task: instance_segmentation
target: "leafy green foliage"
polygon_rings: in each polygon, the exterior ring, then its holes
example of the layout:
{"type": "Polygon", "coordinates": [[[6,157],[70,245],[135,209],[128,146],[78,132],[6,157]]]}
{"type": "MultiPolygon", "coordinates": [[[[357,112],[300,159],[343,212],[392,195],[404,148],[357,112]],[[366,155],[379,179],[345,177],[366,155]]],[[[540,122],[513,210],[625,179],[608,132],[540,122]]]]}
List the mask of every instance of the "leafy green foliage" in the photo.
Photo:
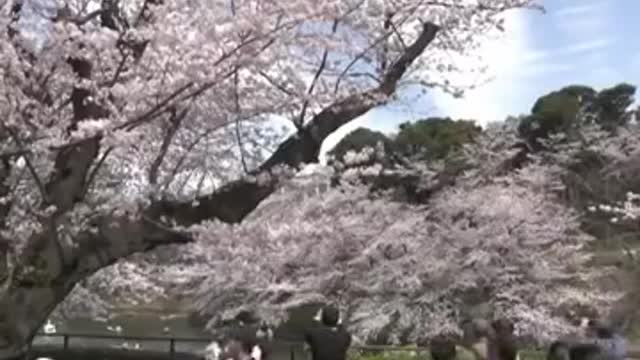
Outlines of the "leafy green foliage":
{"type": "Polygon", "coordinates": [[[480,127],[476,125],[474,121],[466,120],[461,120],[455,121],[449,118],[429,118],[410,123],[404,123],[400,125],[400,131],[395,139],[396,146],[403,152],[410,155],[419,154],[429,159],[441,159],[445,158],[454,151],[458,149],[464,144],[472,141],[474,137],[482,131],[480,127]]]}
{"type": "Polygon", "coordinates": [[[599,92],[597,96],[597,105],[599,109],[598,122],[605,127],[616,126],[627,124],[631,118],[631,112],[628,111],[629,106],[634,103],[634,97],[636,90],[635,86],[626,83],[622,83],[606,89],[599,92]]]}
{"type": "Polygon", "coordinates": [[[613,129],[618,126],[626,124],[630,121],[632,112],[628,110],[630,105],[634,103],[635,86],[626,83],[622,83],[609,88],[604,89],[598,92],[589,87],[581,85],[571,85],[545,95],[538,99],[531,110],[531,114],[522,120],[519,127],[519,134],[533,145],[540,145],[538,139],[547,138],[550,134],[560,132],[571,134],[571,129],[586,124],[596,123],[601,125],[606,129],[613,129]]]}
{"type": "Polygon", "coordinates": [[[534,105],[529,116],[525,117],[521,122],[518,130],[521,136],[533,144],[538,145],[537,140],[543,138],[547,138],[550,134],[562,131],[567,132],[576,122],[577,115],[585,98],[590,98],[596,93],[591,89],[583,86],[573,85],[550,93],[539,98],[534,105]]]}
{"type": "Polygon", "coordinates": [[[339,160],[350,150],[359,151],[366,147],[374,147],[381,142],[388,153],[397,152],[407,156],[416,156],[431,160],[445,159],[464,144],[472,141],[477,134],[481,133],[482,129],[470,120],[453,120],[449,118],[430,118],[412,122],[407,122],[400,125],[398,134],[392,140],[380,132],[364,128],[358,128],[344,137],[328,154],[339,160]]]}
{"type": "Polygon", "coordinates": [[[384,134],[380,132],[361,127],[346,135],[328,154],[337,159],[341,159],[348,151],[352,150],[358,152],[366,147],[375,147],[379,142],[383,143],[386,149],[391,149],[393,146],[393,141],[384,134]]]}

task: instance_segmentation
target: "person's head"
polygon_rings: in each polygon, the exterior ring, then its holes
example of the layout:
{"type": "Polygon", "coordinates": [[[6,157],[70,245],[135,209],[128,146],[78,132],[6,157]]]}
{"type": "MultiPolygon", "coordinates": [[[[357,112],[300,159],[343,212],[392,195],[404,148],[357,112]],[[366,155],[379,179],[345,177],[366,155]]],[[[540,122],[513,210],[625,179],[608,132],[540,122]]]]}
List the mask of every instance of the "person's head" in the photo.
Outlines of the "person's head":
{"type": "Polygon", "coordinates": [[[587,335],[595,337],[601,339],[609,339],[613,337],[614,333],[613,329],[609,326],[604,321],[596,319],[590,319],[587,325],[587,335]]]}
{"type": "Polygon", "coordinates": [[[491,321],[491,327],[496,336],[505,337],[513,336],[515,330],[515,326],[511,320],[504,318],[499,318],[491,321]]]}
{"type": "Polygon", "coordinates": [[[320,309],[318,313],[315,318],[316,320],[321,322],[324,326],[334,327],[339,325],[341,321],[339,312],[338,308],[332,305],[326,305],[320,309]]]}
{"type": "Polygon", "coordinates": [[[461,324],[463,332],[463,338],[464,342],[468,343],[472,343],[489,336],[491,329],[491,324],[487,321],[483,319],[478,318],[476,319],[468,319],[461,324]]]}
{"type": "Polygon", "coordinates": [[[550,346],[547,353],[546,360],[570,360],[570,348],[569,344],[562,341],[554,341],[550,346]]]}
{"type": "Polygon", "coordinates": [[[270,325],[267,323],[263,321],[259,326],[256,332],[256,338],[270,340],[273,338],[273,330],[272,330],[270,325]]]}
{"type": "Polygon", "coordinates": [[[249,344],[238,340],[230,340],[223,347],[221,352],[217,358],[219,360],[261,360],[259,359],[252,359],[252,356],[262,354],[256,354],[253,347],[249,344]]]}
{"type": "Polygon", "coordinates": [[[456,345],[452,338],[445,335],[440,336],[436,337],[429,342],[430,355],[433,360],[452,360],[456,359],[457,352],[456,349],[456,345]]]}

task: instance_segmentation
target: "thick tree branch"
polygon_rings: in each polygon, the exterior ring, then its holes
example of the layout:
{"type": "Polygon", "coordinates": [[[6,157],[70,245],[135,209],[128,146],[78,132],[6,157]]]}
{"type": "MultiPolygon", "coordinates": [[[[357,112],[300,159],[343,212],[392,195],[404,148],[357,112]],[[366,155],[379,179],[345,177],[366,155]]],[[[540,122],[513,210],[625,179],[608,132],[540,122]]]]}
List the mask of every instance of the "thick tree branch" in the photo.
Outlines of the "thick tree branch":
{"type": "Polygon", "coordinates": [[[260,182],[253,179],[243,179],[229,183],[213,193],[199,198],[195,202],[179,203],[166,200],[155,203],[153,207],[156,212],[173,218],[180,224],[187,225],[214,218],[227,222],[239,222],[249,213],[256,208],[259,203],[277,189],[279,182],[276,176],[268,176],[264,180],[264,174],[270,174],[278,165],[285,165],[296,168],[303,164],[317,161],[321,144],[328,136],[340,127],[377,106],[385,104],[396,89],[398,82],[409,67],[434,39],[439,29],[437,25],[430,23],[425,23],[419,36],[389,68],[378,87],[348,97],[330,105],[318,114],[296,134],[284,141],[272,155],[254,173],[263,173],[263,178],[260,182]]]}
{"type": "MultiPolygon", "coordinates": [[[[0,293],[0,357],[21,352],[54,307],[68,294],[79,279],[75,276],[83,276],[102,267],[99,262],[82,266],[92,258],[81,258],[83,241],[82,237],[78,238],[81,246],[77,248],[62,244],[57,222],[58,215],[71,209],[76,201],[80,200],[84,195],[86,175],[99,151],[99,139],[91,139],[72,147],[59,150],[55,160],[53,173],[44,187],[46,195],[44,205],[55,205],[57,209],[54,215],[42,220],[42,230],[29,238],[23,251],[19,262],[8,280],[9,286],[0,293]]],[[[100,117],[106,115],[104,109],[90,100],[90,91],[74,86],[71,96],[73,107],[72,131],[82,120],[100,117]]],[[[84,59],[70,58],[68,62],[77,76],[82,79],[89,79],[91,75],[91,64],[84,59]]],[[[96,234],[102,234],[114,224],[115,220],[100,225],[96,234]]],[[[98,239],[91,246],[100,246],[113,247],[116,243],[111,244],[98,239]]]]}
{"type": "Polygon", "coordinates": [[[423,24],[423,29],[418,39],[405,50],[397,61],[390,67],[388,72],[384,75],[382,83],[379,90],[387,95],[391,95],[395,92],[397,84],[400,79],[405,73],[408,68],[415,60],[434,39],[440,27],[432,23],[428,22],[423,24]]]}
{"type": "Polygon", "coordinates": [[[113,145],[103,152],[103,153],[93,168],[88,176],[83,193],[83,199],[87,195],[90,190],[92,185],[94,182],[99,171],[109,155],[114,149],[113,145]]]}
{"type": "MultiPolygon", "coordinates": [[[[90,138],[71,147],[61,149],[56,156],[53,174],[45,186],[46,191],[51,204],[56,206],[59,213],[65,212],[72,208],[75,203],[81,200],[84,195],[85,183],[88,172],[99,152],[99,138],[90,138]]],[[[89,99],[91,93],[87,90],[76,86],[72,91],[73,120],[70,130],[74,129],[82,120],[106,117],[106,111],[99,105],[89,99]]],[[[92,67],[88,61],[81,59],[69,59],[69,63],[77,76],[84,79],[90,79],[92,67]]]]}
{"type": "MultiPolygon", "coordinates": [[[[0,230],[6,229],[7,225],[6,220],[12,206],[12,199],[8,196],[10,195],[11,187],[7,182],[11,174],[11,163],[5,159],[0,162],[0,230]]],[[[1,236],[0,237],[0,284],[3,284],[7,278],[9,273],[9,267],[8,256],[11,251],[12,245],[12,241],[1,236]]]]}
{"type": "MultiPolygon", "coordinates": [[[[389,51],[389,46],[386,36],[382,46],[380,58],[380,67],[381,73],[385,72],[387,68],[389,51]]],[[[391,12],[385,13],[385,18],[383,26],[384,33],[388,33],[390,28],[392,24],[392,19],[395,13],[391,12]]]]}
{"type": "MultiPolygon", "coordinates": [[[[24,158],[26,166],[40,193],[44,202],[47,202],[47,194],[45,190],[44,186],[31,161],[31,160],[27,154],[22,158],[24,158]]],[[[11,128],[4,125],[5,124],[0,124],[0,128],[10,134],[14,141],[20,149],[24,149],[24,145],[23,145],[18,133],[11,128]]]]}
{"type": "MultiPolygon", "coordinates": [[[[343,70],[338,77],[335,83],[334,88],[334,92],[337,93],[340,87],[341,82],[347,75],[352,68],[356,63],[364,58],[366,54],[381,44],[385,43],[388,38],[393,34],[390,30],[382,35],[371,44],[364,50],[354,57],[351,61],[343,70]]],[[[386,62],[385,64],[385,71],[386,69],[386,62]]]]}
{"type": "MultiPolygon", "coordinates": [[[[10,194],[11,186],[7,182],[11,173],[11,163],[7,160],[0,160],[0,199],[6,197],[10,194]]],[[[10,210],[12,205],[11,201],[0,201],[0,229],[5,228],[6,224],[6,218],[10,210]]]]}
{"type": "MultiPolygon", "coordinates": [[[[63,300],[78,282],[96,271],[138,251],[146,251],[160,245],[192,241],[188,235],[177,232],[155,220],[158,216],[151,209],[137,217],[124,216],[102,216],[92,219],[91,225],[79,234],[69,234],[64,232],[73,231],[73,227],[60,226],[60,215],[69,210],[86,195],[87,175],[99,152],[99,137],[93,137],[58,150],[54,163],[54,170],[44,187],[46,198],[45,205],[55,205],[57,210],[52,216],[42,218],[42,228],[28,239],[19,259],[0,292],[0,358],[8,358],[20,355],[55,306],[63,300]]],[[[81,121],[108,116],[107,110],[92,100],[90,91],[77,86],[72,89],[71,98],[73,116],[69,131],[75,130],[81,121]]],[[[83,58],[70,58],[66,61],[79,79],[90,79],[92,74],[92,64],[83,58]]],[[[4,160],[0,169],[0,195],[9,190],[4,182],[10,169],[8,160],[4,160]]]]}

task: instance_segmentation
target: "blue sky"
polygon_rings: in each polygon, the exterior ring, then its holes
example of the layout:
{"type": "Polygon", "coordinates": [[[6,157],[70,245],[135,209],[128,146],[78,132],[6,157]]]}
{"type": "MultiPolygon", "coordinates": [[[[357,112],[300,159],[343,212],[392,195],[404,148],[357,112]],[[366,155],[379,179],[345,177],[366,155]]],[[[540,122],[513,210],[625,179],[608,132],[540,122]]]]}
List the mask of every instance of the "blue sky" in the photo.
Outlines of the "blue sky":
{"type": "Polygon", "coordinates": [[[607,87],[623,81],[640,86],[640,43],[636,40],[640,32],[640,0],[548,0],[541,2],[547,10],[546,14],[535,11],[515,11],[507,14],[506,33],[500,40],[490,41],[483,53],[493,80],[477,89],[466,94],[464,99],[454,100],[446,95],[435,92],[417,102],[408,110],[405,105],[400,109],[387,108],[375,110],[349,124],[327,141],[328,146],[347,132],[361,126],[365,126],[384,131],[393,131],[400,122],[435,115],[446,115],[456,118],[472,118],[482,123],[503,120],[509,115],[528,113],[535,100],[541,95],[569,84],[580,83],[598,88],[607,87]]]}

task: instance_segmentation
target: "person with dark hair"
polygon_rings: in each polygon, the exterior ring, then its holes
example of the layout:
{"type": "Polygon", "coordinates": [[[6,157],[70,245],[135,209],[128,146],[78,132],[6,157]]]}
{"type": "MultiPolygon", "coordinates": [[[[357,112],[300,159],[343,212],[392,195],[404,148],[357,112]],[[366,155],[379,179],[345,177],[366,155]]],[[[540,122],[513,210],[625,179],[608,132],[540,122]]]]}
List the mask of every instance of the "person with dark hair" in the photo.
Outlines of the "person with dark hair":
{"type": "Polygon", "coordinates": [[[252,350],[252,358],[255,360],[269,360],[273,350],[273,340],[274,334],[271,326],[265,322],[261,322],[255,334],[255,344],[252,350]]]}
{"type": "Polygon", "coordinates": [[[455,360],[457,356],[457,351],[456,344],[450,337],[443,335],[433,338],[429,343],[429,349],[432,360],[455,360]]]}
{"type": "Polygon", "coordinates": [[[346,360],[346,353],[351,344],[352,338],[351,334],[346,331],[342,325],[339,310],[334,306],[329,305],[320,309],[315,319],[321,322],[321,326],[312,327],[307,329],[304,334],[305,343],[311,348],[312,360],[346,360]]]}
{"type": "Polygon", "coordinates": [[[519,359],[517,343],[514,333],[514,326],[512,322],[504,318],[500,318],[490,322],[484,319],[475,319],[467,321],[462,324],[463,332],[463,343],[465,348],[473,353],[475,358],[481,360],[515,360],[519,359]]]}
{"type": "Polygon", "coordinates": [[[611,325],[609,325],[597,320],[591,320],[588,324],[589,333],[595,338],[593,342],[601,348],[604,355],[607,360],[624,360],[626,356],[626,346],[624,337],[611,325]]]}
{"type": "Polygon", "coordinates": [[[514,360],[518,359],[518,351],[517,342],[514,333],[515,329],[514,325],[510,320],[503,318],[499,318],[491,323],[491,336],[489,344],[489,359],[506,360],[514,360]]]}

